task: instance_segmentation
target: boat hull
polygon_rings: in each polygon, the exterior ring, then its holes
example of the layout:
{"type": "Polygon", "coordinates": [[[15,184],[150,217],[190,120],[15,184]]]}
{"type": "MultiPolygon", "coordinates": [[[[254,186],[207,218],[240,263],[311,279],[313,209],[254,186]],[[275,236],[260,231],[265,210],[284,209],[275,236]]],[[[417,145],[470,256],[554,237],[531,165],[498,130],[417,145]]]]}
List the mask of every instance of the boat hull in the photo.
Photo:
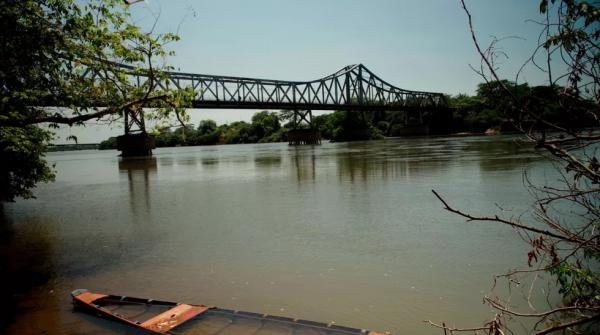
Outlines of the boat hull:
{"type": "Polygon", "coordinates": [[[235,335],[368,335],[382,335],[384,334],[363,329],[353,328],[318,322],[271,315],[225,309],[200,305],[194,305],[148,299],[93,293],[86,290],[74,290],[72,295],[75,306],[105,318],[111,319],[154,334],[235,335]]]}

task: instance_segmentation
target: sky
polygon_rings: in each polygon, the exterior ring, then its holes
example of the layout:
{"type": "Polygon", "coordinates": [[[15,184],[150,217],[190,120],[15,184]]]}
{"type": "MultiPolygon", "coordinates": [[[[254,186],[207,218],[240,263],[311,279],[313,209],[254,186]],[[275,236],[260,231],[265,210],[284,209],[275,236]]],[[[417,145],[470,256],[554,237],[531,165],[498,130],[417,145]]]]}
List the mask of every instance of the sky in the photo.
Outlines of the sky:
{"type": "MultiPolygon", "coordinates": [[[[479,66],[479,59],[470,36],[466,16],[458,0],[246,0],[146,0],[131,6],[132,20],[148,31],[156,21],[155,33],[176,32],[182,39],[168,46],[177,54],[166,61],[178,70],[184,72],[300,81],[317,79],[333,73],[347,65],[361,63],[387,82],[404,89],[440,92],[448,94],[473,93],[481,79],[468,65],[479,66]]],[[[528,20],[539,19],[539,0],[466,0],[473,17],[475,31],[482,45],[487,46],[494,35],[499,38],[512,37],[502,41],[501,48],[510,58],[500,60],[500,72],[503,77],[514,79],[519,67],[531,56],[541,27],[528,20]]],[[[81,143],[95,143],[122,133],[121,125],[96,126],[92,123],[85,128],[60,129],[56,143],[65,143],[66,136],[76,135],[81,143]]],[[[255,110],[190,110],[192,123],[196,124],[203,119],[213,119],[219,124],[240,120],[249,121],[255,110]]],[[[529,67],[519,79],[534,84],[544,84],[544,74],[529,67]]]]}

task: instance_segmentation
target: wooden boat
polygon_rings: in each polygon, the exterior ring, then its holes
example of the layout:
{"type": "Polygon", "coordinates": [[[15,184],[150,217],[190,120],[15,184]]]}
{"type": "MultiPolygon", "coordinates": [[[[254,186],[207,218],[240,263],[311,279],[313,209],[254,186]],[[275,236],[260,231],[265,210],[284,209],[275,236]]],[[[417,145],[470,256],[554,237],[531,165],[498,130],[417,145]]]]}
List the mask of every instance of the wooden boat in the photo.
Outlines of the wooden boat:
{"type": "Polygon", "coordinates": [[[93,293],[84,289],[78,289],[71,293],[74,305],[103,317],[121,322],[153,334],[247,335],[375,335],[385,335],[364,329],[359,329],[317,322],[249,312],[237,311],[201,305],[195,305],[122,296],[93,293]]]}

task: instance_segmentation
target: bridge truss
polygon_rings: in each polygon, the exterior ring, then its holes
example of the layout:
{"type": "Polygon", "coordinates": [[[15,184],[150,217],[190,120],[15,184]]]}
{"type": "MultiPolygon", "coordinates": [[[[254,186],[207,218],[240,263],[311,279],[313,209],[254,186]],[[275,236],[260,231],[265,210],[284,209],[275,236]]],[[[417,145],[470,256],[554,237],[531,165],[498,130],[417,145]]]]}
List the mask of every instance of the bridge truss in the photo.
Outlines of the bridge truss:
{"type": "MultiPolygon", "coordinates": [[[[239,77],[207,75],[177,72],[167,72],[163,79],[154,81],[156,86],[163,89],[183,89],[191,86],[195,94],[192,102],[193,108],[260,109],[314,110],[355,110],[365,111],[410,110],[432,110],[449,107],[443,94],[437,93],[405,90],[391,85],[374,74],[363,65],[359,64],[347,66],[335,73],[320,79],[305,82],[259,79],[239,77]]],[[[148,78],[142,74],[132,72],[138,85],[145,85],[148,78]]]]}

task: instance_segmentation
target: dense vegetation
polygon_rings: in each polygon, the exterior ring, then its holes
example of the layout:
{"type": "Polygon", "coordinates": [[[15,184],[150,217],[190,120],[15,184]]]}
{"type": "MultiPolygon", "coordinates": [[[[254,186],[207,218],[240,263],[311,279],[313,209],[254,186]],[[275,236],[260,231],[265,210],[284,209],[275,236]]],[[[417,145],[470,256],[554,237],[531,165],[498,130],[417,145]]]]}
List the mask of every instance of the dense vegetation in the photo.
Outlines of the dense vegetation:
{"type": "MultiPolygon", "coordinates": [[[[288,129],[281,126],[278,113],[263,111],[253,115],[251,123],[243,121],[239,121],[219,126],[212,120],[202,120],[196,128],[190,125],[184,127],[180,127],[174,130],[170,128],[164,128],[156,130],[153,134],[156,140],[157,147],[187,146],[202,145],[227,144],[258,143],[285,141],[285,135],[288,129]]],[[[100,149],[116,149],[116,138],[112,137],[100,144],[100,149]]]]}
{"type": "MultiPolygon", "coordinates": [[[[287,140],[287,132],[293,128],[288,111],[274,112],[262,111],[253,115],[251,122],[239,121],[218,126],[213,120],[202,120],[196,129],[192,126],[180,127],[174,130],[167,128],[158,130],[154,133],[157,147],[228,144],[282,142],[287,140]]],[[[373,125],[373,120],[366,117],[367,113],[348,112],[338,111],[328,114],[320,115],[313,118],[314,127],[319,130],[324,138],[334,141],[370,140],[383,138],[384,133],[373,125]]],[[[112,137],[100,144],[100,149],[116,149],[116,138],[112,137]]],[[[308,127],[305,124],[299,127],[308,127]]]]}
{"type": "Polygon", "coordinates": [[[456,96],[449,97],[449,103],[453,110],[452,131],[484,132],[489,129],[508,131],[516,130],[513,125],[519,123],[532,125],[543,122],[555,124],[571,129],[590,127],[594,123],[586,111],[588,106],[578,98],[565,96],[562,92],[566,88],[559,86],[530,86],[526,83],[518,84],[505,80],[479,84],[475,96],[460,94],[456,96]],[[569,103],[573,106],[580,106],[580,108],[575,108],[569,113],[561,113],[561,104],[569,103]],[[535,113],[535,117],[531,114],[523,115],[520,111],[521,106],[526,106],[535,113]],[[510,96],[506,94],[505,90],[510,91],[510,96]]]}

